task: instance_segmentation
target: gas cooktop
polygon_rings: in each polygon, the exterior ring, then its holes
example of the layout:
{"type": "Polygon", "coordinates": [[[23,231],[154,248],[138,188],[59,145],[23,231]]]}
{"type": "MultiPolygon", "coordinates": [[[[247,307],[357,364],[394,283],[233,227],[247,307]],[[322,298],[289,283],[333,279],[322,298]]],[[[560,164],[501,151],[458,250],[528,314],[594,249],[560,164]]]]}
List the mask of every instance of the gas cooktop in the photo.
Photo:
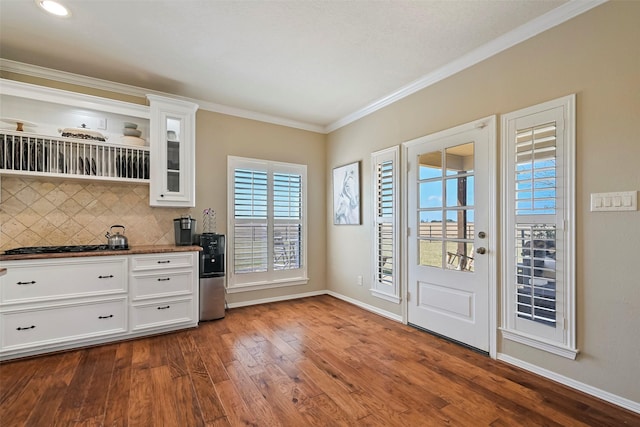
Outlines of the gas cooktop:
{"type": "Polygon", "coordinates": [[[127,250],[128,247],[115,248],[111,249],[106,245],[68,245],[64,246],[46,246],[24,247],[7,250],[5,251],[5,255],[32,254],[55,253],[87,252],[103,251],[110,250],[127,250]]]}

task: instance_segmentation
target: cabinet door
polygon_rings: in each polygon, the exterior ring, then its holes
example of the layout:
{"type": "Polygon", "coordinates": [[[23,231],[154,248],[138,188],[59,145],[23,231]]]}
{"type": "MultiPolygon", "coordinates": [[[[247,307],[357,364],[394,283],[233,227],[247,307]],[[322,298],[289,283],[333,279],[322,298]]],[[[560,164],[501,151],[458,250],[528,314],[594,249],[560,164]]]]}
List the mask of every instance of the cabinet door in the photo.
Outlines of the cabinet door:
{"type": "Polygon", "coordinates": [[[151,163],[150,206],[195,207],[195,113],[198,105],[156,96],[147,95],[151,102],[151,163]]]}

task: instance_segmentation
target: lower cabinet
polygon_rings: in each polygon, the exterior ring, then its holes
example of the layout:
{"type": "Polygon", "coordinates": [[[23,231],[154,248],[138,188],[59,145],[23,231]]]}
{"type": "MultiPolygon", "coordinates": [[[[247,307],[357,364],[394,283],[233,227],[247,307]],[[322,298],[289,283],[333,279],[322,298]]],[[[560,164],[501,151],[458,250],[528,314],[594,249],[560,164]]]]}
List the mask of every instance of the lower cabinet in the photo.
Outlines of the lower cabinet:
{"type": "Polygon", "coordinates": [[[85,301],[46,307],[3,312],[1,316],[2,320],[2,351],[31,348],[47,345],[56,345],[73,341],[81,342],[87,339],[115,334],[122,334],[127,332],[127,297],[111,300],[85,301]]]}
{"type": "Polygon", "coordinates": [[[197,252],[180,252],[176,253],[115,256],[74,257],[39,260],[5,261],[1,265],[7,268],[7,275],[0,277],[0,360],[3,360],[165,332],[198,326],[198,263],[197,252]]]}
{"type": "Polygon", "coordinates": [[[132,331],[145,330],[173,324],[187,323],[194,319],[193,298],[179,300],[175,299],[166,301],[162,301],[132,305],[131,310],[131,325],[132,331]]]}

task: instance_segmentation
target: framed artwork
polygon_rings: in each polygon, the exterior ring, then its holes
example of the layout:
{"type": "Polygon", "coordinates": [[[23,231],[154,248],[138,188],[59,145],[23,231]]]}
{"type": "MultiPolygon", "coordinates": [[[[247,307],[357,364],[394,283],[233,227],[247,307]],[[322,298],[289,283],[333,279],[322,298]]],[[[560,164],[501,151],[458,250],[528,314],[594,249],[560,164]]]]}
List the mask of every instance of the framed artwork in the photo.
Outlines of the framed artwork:
{"type": "Polygon", "coordinates": [[[358,225],[361,223],[360,192],[360,161],[338,167],[333,169],[333,216],[335,225],[358,225]]]}

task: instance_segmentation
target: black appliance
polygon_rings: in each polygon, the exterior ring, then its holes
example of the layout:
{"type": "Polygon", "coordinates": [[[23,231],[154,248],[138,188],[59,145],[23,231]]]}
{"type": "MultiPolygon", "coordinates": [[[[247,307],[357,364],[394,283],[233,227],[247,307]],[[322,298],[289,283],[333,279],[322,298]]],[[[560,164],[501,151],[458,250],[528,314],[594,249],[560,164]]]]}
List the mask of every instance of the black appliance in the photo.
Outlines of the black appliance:
{"type": "Polygon", "coordinates": [[[182,217],[174,219],[174,228],[175,244],[178,246],[185,246],[192,245],[194,241],[196,226],[196,220],[191,218],[191,216],[182,216],[182,217]]]}
{"type": "Polygon", "coordinates": [[[89,252],[115,250],[127,250],[129,246],[110,249],[108,245],[65,245],[63,246],[46,246],[24,247],[11,249],[5,251],[5,255],[41,254],[46,253],[64,253],[89,252]]]}
{"type": "Polygon", "coordinates": [[[199,257],[199,307],[200,311],[199,320],[204,321],[223,318],[225,315],[225,235],[210,233],[204,233],[196,236],[195,243],[203,248],[199,257]]]}

